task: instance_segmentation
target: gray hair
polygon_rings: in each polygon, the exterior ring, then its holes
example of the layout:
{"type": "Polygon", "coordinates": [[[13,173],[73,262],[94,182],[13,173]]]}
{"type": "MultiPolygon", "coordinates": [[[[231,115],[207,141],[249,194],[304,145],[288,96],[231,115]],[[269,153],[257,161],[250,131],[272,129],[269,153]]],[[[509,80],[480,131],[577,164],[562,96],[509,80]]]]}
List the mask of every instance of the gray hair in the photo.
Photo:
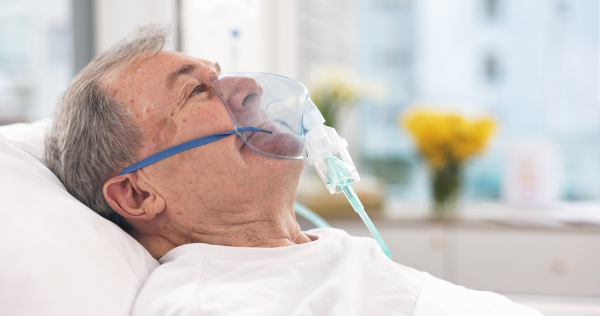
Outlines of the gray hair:
{"type": "Polygon", "coordinates": [[[56,105],[53,115],[53,121],[45,139],[46,158],[48,166],[64,185],[70,194],[102,216],[109,218],[113,211],[103,197],[103,186],[106,181],[115,176],[126,166],[137,160],[142,140],[141,132],[133,123],[130,112],[123,103],[109,94],[105,81],[122,70],[138,56],[145,52],[153,52],[152,56],[163,49],[169,32],[169,28],[156,26],[147,26],[139,29],[95,58],[77,74],[56,105]]]}

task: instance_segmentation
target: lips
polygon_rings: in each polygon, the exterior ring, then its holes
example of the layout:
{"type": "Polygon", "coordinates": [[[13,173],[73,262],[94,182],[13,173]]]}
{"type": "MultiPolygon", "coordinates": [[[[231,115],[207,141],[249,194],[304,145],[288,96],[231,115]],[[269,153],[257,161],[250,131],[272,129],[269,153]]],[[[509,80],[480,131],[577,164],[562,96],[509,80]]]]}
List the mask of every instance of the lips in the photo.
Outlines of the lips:
{"type": "MultiPolygon", "coordinates": [[[[236,137],[236,142],[239,144],[238,147],[240,151],[246,146],[246,142],[243,140],[245,139],[247,140],[253,137],[255,133],[264,133],[262,132],[242,132],[243,137],[236,137]]],[[[251,124],[238,124],[238,127],[249,127],[247,126],[258,127],[256,128],[272,131],[277,129],[273,126],[272,128],[269,123],[263,123],[262,125],[258,126],[255,124],[249,123],[251,124]]]]}
{"type": "Polygon", "coordinates": [[[239,146],[241,152],[244,148],[244,146],[248,146],[253,150],[264,154],[285,157],[297,157],[301,155],[301,142],[296,135],[281,132],[277,126],[271,122],[267,122],[259,125],[243,125],[246,126],[255,126],[258,128],[272,132],[272,134],[261,132],[242,132],[246,141],[244,142],[241,138],[238,140],[242,142],[239,146]]]}
{"type": "MultiPolygon", "coordinates": [[[[301,153],[301,141],[294,135],[286,133],[282,133],[277,131],[272,134],[257,132],[252,133],[246,140],[250,147],[260,152],[272,155],[287,157],[298,157],[301,153]]],[[[270,130],[266,125],[263,129],[270,130]]]]}

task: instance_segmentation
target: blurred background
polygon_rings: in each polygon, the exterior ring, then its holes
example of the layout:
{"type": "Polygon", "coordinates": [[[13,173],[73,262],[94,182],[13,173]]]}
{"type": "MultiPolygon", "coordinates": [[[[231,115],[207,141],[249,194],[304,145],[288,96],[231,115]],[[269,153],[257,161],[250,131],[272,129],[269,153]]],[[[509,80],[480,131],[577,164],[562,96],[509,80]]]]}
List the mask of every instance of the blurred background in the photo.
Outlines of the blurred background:
{"type": "MultiPolygon", "coordinates": [[[[0,0],[0,123],[29,122],[49,117],[55,102],[75,74],[94,57],[140,25],[151,23],[170,24],[175,32],[167,48],[218,62],[223,71],[267,71],[293,77],[305,83],[315,98],[331,93],[322,87],[335,87],[335,100],[317,105],[337,108],[328,120],[345,139],[363,180],[355,188],[391,248],[394,260],[469,287],[497,291],[512,295],[541,295],[551,300],[517,297],[558,316],[563,305],[575,315],[600,315],[600,125],[599,73],[600,3],[596,0],[285,0],[0,0]],[[486,117],[494,121],[494,131],[480,152],[461,163],[455,210],[449,218],[432,218],[432,175],[436,169],[424,158],[402,119],[415,107],[442,113],[454,113],[468,119],[486,117]]],[[[297,197],[337,226],[357,235],[369,235],[345,200],[331,198],[307,167],[297,197]]]]}

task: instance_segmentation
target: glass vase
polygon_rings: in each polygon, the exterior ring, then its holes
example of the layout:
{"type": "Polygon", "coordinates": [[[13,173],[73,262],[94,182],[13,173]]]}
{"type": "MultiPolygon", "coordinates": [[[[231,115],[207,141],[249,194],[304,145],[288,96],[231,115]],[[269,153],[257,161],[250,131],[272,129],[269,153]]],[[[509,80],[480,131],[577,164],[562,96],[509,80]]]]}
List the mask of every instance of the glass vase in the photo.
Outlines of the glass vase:
{"type": "Polygon", "coordinates": [[[450,220],[456,218],[457,209],[460,192],[462,171],[460,165],[456,163],[449,163],[443,167],[433,169],[431,173],[432,204],[432,215],[434,219],[441,220],[450,220]]]}

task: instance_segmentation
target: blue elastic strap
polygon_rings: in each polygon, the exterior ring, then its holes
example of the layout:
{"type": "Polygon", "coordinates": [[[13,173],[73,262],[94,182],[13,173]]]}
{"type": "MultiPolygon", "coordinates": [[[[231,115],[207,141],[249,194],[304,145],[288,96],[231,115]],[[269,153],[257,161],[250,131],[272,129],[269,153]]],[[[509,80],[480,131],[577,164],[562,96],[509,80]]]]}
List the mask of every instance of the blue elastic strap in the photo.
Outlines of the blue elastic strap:
{"type": "Polygon", "coordinates": [[[187,150],[207,144],[221,139],[227,136],[240,132],[250,131],[253,132],[263,132],[271,134],[273,132],[249,126],[239,128],[226,132],[206,136],[183,143],[164,150],[150,156],[124,169],[119,175],[123,175],[134,171],[166,158],[187,150]]]}

